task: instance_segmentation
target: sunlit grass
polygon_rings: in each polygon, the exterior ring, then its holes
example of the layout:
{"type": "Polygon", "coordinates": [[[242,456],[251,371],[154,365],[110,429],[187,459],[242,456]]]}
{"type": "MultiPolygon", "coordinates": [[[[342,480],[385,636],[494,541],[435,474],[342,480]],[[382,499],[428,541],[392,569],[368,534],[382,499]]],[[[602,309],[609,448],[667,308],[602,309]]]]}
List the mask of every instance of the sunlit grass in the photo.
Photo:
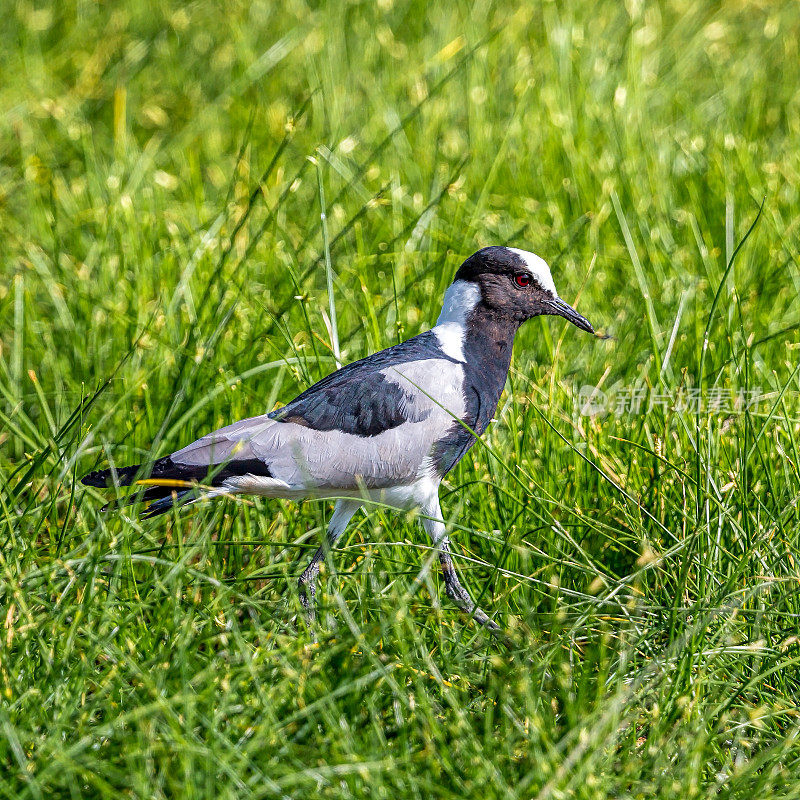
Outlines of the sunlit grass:
{"type": "Polygon", "coordinates": [[[736,797],[796,797],[800,603],[798,338],[800,113],[797,73],[800,12],[793,4],[727,6],[569,3],[475,5],[303,3],[96,4],[82,0],[50,7],[17,2],[4,16],[0,54],[0,320],[0,793],[10,797],[736,797]],[[136,463],[169,452],[224,423],[273,408],[336,367],[428,328],[460,260],[490,242],[534,249],[551,263],[559,292],[611,338],[596,340],[558,320],[535,320],[522,329],[496,423],[443,485],[442,503],[465,584],[508,633],[496,643],[453,609],[443,592],[428,543],[414,520],[379,507],[358,515],[322,572],[318,644],[300,616],[295,580],[321,538],[330,505],[230,499],[147,522],[130,508],[103,515],[101,494],[78,486],[78,477],[99,465],[136,463]],[[589,397],[606,411],[585,414],[589,397]]]}

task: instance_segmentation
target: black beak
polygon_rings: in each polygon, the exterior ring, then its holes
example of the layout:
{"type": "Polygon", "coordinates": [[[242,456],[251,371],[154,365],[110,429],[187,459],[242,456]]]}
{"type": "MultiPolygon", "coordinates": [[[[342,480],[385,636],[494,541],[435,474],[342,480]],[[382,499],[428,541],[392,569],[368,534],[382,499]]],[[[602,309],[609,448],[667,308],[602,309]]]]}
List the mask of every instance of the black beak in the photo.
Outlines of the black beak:
{"type": "Polygon", "coordinates": [[[594,335],[595,331],[591,323],[568,304],[559,298],[552,299],[548,304],[551,309],[550,314],[562,316],[579,328],[594,335]]]}

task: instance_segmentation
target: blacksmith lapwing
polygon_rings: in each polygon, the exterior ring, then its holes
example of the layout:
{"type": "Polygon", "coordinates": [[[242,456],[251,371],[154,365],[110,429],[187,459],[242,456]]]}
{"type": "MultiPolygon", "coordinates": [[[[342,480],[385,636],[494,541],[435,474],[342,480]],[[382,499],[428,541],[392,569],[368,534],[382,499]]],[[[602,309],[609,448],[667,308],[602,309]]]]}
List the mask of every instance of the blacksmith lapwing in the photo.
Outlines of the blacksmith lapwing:
{"type": "Polygon", "coordinates": [[[493,246],[481,249],[462,263],[445,295],[443,308],[434,329],[333,372],[283,407],[224,427],[149,465],[100,470],[82,478],[88,486],[129,485],[146,477],[143,499],[152,502],[141,516],[157,516],[176,505],[221,495],[252,494],[278,499],[337,498],[325,540],[299,579],[300,598],[309,616],[313,618],[315,585],[321,561],[365,501],[379,501],[403,510],[419,509],[421,523],[437,549],[447,594],[458,606],[491,630],[498,627],[474,602],[460,582],[452,558],[438,497],[439,484],[486,429],[496,410],[507,377],[515,334],[522,323],[537,315],[561,315],[581,329],[594,334],[592,324],[558,296],[548,265],[538,256],[516,248],[493,246]]]}

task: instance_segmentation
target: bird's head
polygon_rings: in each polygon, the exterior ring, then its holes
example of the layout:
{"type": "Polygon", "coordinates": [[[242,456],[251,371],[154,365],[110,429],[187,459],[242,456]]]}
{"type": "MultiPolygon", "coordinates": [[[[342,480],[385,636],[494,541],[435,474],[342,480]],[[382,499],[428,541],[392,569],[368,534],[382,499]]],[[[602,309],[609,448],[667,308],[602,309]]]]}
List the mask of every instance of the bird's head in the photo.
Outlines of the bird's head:
{"type": "Polygon", "coordinates": [[[478,289],[480,293],[480,302],[488,309],[519,324],[535,316],[544,315],[555,315],[562,316],[584,331],[594,333],[593,325],[558,296],[548,265],[543,259],[530,252],[514,248],[499,246],[490,246],[479,250],[463,262],[454,279],[454,285],[461,281],[478,289]]]}

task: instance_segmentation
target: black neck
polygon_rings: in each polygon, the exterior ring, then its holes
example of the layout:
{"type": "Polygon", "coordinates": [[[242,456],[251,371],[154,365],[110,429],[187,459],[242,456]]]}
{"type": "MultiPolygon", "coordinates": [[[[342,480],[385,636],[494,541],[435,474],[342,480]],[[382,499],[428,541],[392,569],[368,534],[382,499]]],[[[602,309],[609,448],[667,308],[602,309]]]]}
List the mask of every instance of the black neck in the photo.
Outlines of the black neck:
{"type": "Polygon", "coordinates": [[[477,395],[478,407],[474,425],[477,433],[482,433],[495,413],[509,370],[514,340],[520,322],[504,315],[480,302],[467,316],[465,328],[464,355],[466,364],[465,375],[465,389],[477,395]]]}

